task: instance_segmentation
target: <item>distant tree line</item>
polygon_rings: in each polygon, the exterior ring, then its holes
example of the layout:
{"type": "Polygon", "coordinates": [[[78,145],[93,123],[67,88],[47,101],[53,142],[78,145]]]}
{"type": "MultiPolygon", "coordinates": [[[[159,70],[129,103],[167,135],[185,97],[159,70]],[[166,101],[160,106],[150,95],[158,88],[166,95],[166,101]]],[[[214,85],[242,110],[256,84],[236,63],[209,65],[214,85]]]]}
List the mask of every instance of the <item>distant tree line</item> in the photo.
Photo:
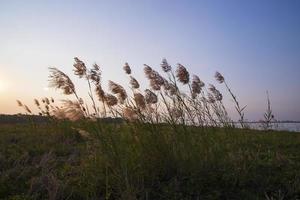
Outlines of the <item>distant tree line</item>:
{"type": "Polygon", "coordinates": [[[32,115],[31,116],[22,114],[6,115],[8,114],[0,114],[0,124],[20,123],[27,123],[31,120],[34,120],[35,123],[44,123],[48,121],[50,120],[48,118],[44,116],[32,115]]]}

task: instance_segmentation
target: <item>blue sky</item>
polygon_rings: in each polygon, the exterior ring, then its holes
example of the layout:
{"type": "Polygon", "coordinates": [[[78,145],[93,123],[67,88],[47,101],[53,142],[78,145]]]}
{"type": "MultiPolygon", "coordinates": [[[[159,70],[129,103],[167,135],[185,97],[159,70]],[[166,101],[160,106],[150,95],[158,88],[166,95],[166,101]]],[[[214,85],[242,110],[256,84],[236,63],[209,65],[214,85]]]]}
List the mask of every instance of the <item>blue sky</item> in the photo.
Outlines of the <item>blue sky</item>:
{"type": "MultiPolygon", "coordinates": [[[[300,0],[253,0],[249,1],[237,0],[176,1],[166,0],[161,1],[155,0],[81,1],[0,1],[0,113],[14,113],[22,111],[15,105],[15,99],[19,99],[31,105],[32,99],[37,97],[52,96],[58,99],[63,98],[59,91],[47,90],[48,67],[55,66],[68,73],[73,79],[72,71],[73,57],[77,56],[90,65],[96,62],[102,67],[105,84],[108,79],[127,85],[127,78],[122,71],[122,67],[125,62],[129,62],[137,79],[143,80],[143,64],[145,63],[159,70],[160,61],[164,56],[175,67],[176,63],[180,63],[186,66],[190,72],[198,75],[207,83],[215,83],[213,76],[215,71],[220,71],[226,78],[242,104],[247,105],[246,118],[250,120],[261,118],[266,106],[266,98],[265,91],[269,89],[273,109],[278,119],[287,119],[300,120],[300,95],[299,91],[300,81],[300,0]]],[[[79,90],[84,94],[85,87],[81,81],[73,81],[79,85],[79,90]]],[[[229,110],[234,110],[229,97],[225,95],[229,110]]],[[[141,83],[146,87],[147,81],[141,83]]],[[[223,86],[216,85],[222,90],[223,86]]]]}

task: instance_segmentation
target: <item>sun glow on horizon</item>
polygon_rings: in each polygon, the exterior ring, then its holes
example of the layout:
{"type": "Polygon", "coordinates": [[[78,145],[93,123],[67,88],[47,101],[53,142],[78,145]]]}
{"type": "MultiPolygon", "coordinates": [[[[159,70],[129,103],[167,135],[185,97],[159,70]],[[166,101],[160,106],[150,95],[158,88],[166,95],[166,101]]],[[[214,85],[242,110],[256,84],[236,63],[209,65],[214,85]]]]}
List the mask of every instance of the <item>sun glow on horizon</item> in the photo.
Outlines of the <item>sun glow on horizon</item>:
{"type": "Polygon", "coordinates": [[[0,79],[0,92],[3,92],[7,90],[9,84],[8,83],[8,82],[2,79],[0,79]]]}
{"type": "Polygon", "coordinates": [[[5,90],[5,86],[3,82],[3,81],[0,80],[0,92],[4,91],[5,90]]]}

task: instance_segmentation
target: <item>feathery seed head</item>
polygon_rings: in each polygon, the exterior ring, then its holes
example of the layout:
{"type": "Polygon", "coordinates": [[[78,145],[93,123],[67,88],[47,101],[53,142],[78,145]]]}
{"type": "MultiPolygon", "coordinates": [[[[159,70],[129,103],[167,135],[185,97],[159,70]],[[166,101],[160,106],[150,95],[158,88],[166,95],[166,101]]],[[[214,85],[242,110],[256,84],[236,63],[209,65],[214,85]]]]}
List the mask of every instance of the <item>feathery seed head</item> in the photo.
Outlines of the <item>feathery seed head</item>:
{"type": "Polygon", "coordinates": [[[172,96],[176,94],[177,90],[176,86],[174,84],[170,83],[165,79],[164,80],[164,84],[163,86],[165,90],[165,93],[170,93],[168,94],[172,96]]]}
{"type": "Polygon", "coordinates": [[[189,73],[185,67],[183,65],[179,64],[178,65],[176,72],[176,76],[181,83],[185,84],[189,83],[189,73]]]}
{"type": "Polygon", "coordinates": [[[39,101],[36,99],[34,99],[34,101],[35,105],[39,107],[40,105],[39,101]]]}
{"type": "Polygon", "coordinates": [[[208,89],[212,92],[213,92],[217,89],[216,88],[213,84],[209,84],[209,88],[208,89]]]}
{"type": "Polygon", "coordinates": [[[104,101],[105,97],[105,93],[101,86],[102,85],[97,85],[95,89],[96,94],[99,100],[100,101],[104,101]]]}
{"type": "Polygon", "coordinates": [[[123,103],[127,97],[127,94],[124,88],[120,85],[112,81],[109,81],[109,87],[113,94],[117,94],[119,99],[120,103],[123,103]]]}
{"type": "Polygon", "coordinates": [[[194,75],[193,76],[192,83],[191,88],[192,86],[192,97],[194,100],[197,96],[197,95],[201,93],[202,88],[204,85],[204,84],[200,79],[198,76],[194,75]]]}
{"type": "Polygon", "coordinates": [[[101,73],[102,73],[99,66],[96,64],[94,64],[92,69],[91,69],[89,73],[89,77],[94,83],[96,85],[100,84],[101,78],[101,73]]]}
{"type": "Polygon", "coordinates": [[[75,87],[73,83],[69,77],[64,73],[56,68],[52,67],[50,67],[49,70],[50,70],[49,81],[49,87],[53,87],[57,89],[62,89],[64,94],[67,95],[74,94],[75,90],[75,87]]]}
{"type": "Polygon", "coordinates": [[[225,79],[224,78],[220,72],[219,74],[218,70],[215,74],[215,77],[216,79],[220,84],[224,82],[225,79]]]}
{"type": "Polygon", "coordinates": [[[130,76],[130,84],[132,88],[137,89],[140,87],[139,83],[138,82],[134,77],[130,76]]]}
{"type": "Polygon", "coordinates": [[[126,62],[123,68],[126,74],[131,74],[131,69],[128,63],[126,62]]]}
{"type": "Polygon", "coordinates": [[[49,105],[50,103],[49,99],[46,97],[44,99],[46,104],[49,105]]]}
{"type": "Polygon", "coordinates": [[[154,79],[156,83],[160,86],[163,86],[165,82],[165,80],[158,72],[154,71],[154,79]]]}
{"type": "Polygon", "coordinates": [[[216,87],[214,85],[210,84],[209,87],[210,92],[211,91],[214,96],[215,100],[220,101],[224,98],[223,97],[220,91],[216,89],[216,87]]]}
{"type": "Polygon", "coordinates": [[[156,71],[152,69],[152,68],[145,64],[144,63],[145,68],[144,66],[144,72],[147,78],[150,82],[150,85],[153,90],[160,90],[161,86],[163,86],[165,82],[164,78],[156,71]]]}
{"type": "Polygon", "coordinates": [[[165,58],[163,58],[161,65],[162,68],[164,72],[169,72],[171,70],[171,66],[170,66],[165,58]]]}
{"type": "Polygon", "coordinates": [[[158,82],[155,81],[155,79],[150,79],[150,86],[152,89],[157,91],[161,89],[160,85],[156,83],[158,82]]]}
{"type": "Polygon", "coordinates": [[[26,105],[24,105],[24,107],[26,111],[26,112],[31,113],[32,113],[28,106],[26,105]]]}
{"type": "Polygon", "coordinates": [[[75,75],[77,75],[81,78],[86,75],[87,67],[86,69],[85,63],[76,57],[74,58],[75,62],[73,65],[75,69],[74,70],[75,75]]]}
{"type": "Polygon", "coordinates": [[[16,100],[18,105],[18,106],[22,107],[23,105],[21,101],[20,100],[16,100]]]}
{"type": "Polygon", "coordinates": [[[100,71],[100,69],[99,65],[95,63],[93,66],[93,69],[96,71],[100,71]]]}
{"type": "Polygon", "coordinates": [[[150,90],[148,89],[146,89],[145,92],[145,99],[147,104],[154,104],[158,102],[158,100],[157,95],[150,90]]]}
{"type": "Polygon", "coordinates": [[[144,66],[144,72],[147,78],[150,79],[151,79],[153,71],[153,69],[149,66],[145,64],[144,63],[145,68],[144,66]]]}
{"type": "Polygon", "coordinates": [[[134,99],[138,108],[143,109],[147,108],[146,107],[145,100],[144,96],[140,93],[134,93],[134,99]]]}
{"type": "Polygon", "coordinates": [[[200,88],[201,86],[201,88],[205,86],[205,83],[201,81],[199,77],[197,75],[193,75],[193,81],[197,83],[199,86],[200,88]]]}
{"type": "Polygon", "coordinates": [[[114,106],[118,103],[118,99],[113,95],[109,94],[106,94],[105,97],[105,101],[108,106],[114,106]]]}
{"type": "Polygon", "coordinates": [[[149,75],[148,79],[150,80],[150,85],[153,90],[160,90],[161,86],[163,86],[165,82],[165,80],[157,71],[153,70],[152,71],[149,75]]]}

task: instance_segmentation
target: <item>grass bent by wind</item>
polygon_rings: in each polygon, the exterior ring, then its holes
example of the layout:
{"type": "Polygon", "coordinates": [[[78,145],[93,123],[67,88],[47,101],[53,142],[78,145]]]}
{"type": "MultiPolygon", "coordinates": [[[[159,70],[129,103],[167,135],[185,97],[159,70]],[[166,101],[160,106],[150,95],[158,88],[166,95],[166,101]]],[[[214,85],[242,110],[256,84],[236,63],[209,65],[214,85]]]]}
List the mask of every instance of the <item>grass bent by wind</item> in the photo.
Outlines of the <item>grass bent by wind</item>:
{"type": "Polygon", "coordinates": [[[129,81],[130,92],[117,82],[109,81],[107,91],[102,86],[102,72],[100,66],[95,63],[90,69],[78,58],[74,58],[74,74],[87,82],[89,99],[83,99],[76,89],[75,85],[67,74],[54,67],[50,68],[49,82],[51,87],[61,90],[66,96],[73,96],[74,100],[63,100],[60,105],[52,98],[34,99],[40,115],[47,119],[45,123],[36,123],[33,111],[19,100],[18,105],[24,108],[30,123],[21,125],[7,125],[0,127],[1,146],[3,150],[0,155],[1,167],[0,198],[17,199],[295,199],[300,197],[300,159],[299,154],[300,134],[272,131],[272,124],[275,120],[268,95],[268,106],[262,122],[264,131],[250,130],[245,119],[245,106],[241,105],[222,74],[216,71],[215,78],[218,83],[224,86],[233,102],[238,115],[241,129],[235,128],[236,124],[230,117],[223,102],[224,95],[212,84],[207,85],[196,75],[191,75],[185,66],[178,64],[175,71],[164,58],[161,64],[163,75],[148,65],[144,64],[144,72],[150,86],[143,91],[139,82],[134,76],[129,64],[125,63],[123,69],[129,81]]]}

